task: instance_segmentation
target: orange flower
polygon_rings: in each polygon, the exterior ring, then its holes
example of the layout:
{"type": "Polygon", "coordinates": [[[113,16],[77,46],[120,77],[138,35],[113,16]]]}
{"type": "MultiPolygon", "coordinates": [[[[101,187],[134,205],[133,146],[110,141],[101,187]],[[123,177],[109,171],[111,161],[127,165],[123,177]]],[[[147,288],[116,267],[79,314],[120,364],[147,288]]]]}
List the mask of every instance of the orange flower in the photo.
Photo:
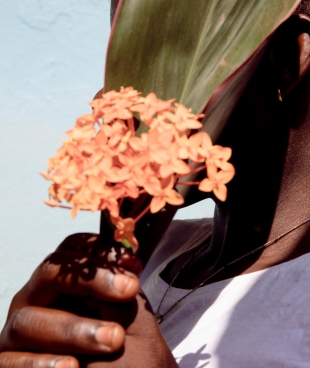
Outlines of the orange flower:
{"type": "Polygon", "coordinates": [[[185,134],[177,138],[179,146],[179,159],[189,159],[195,162],[204,162],[206,158],[210,156],[213,148],[211,139],[209,135],[205,132],[198,132],[188,138],[185,134]]]}
{"type": "Polygon", "coordinates": [[[158,186],[154,186],[151,191],[153,196],[150,205],[150,213],[154,213],[158,212],[168,203],[172,205],[180,205],[184,203],[184,199],[177,191],[173,189],[174,185],[174,178],[172,174],[171,176],[167,178],[160,181],[160,189],[158,186]]]}
{"type": "Polygon", "coordinates": [[[202,114],[198,115],[192,114],[191,109],[187,109],[183,104],[176,104],[175,103],[176,107],[173,114],[172,112],[167,112],[163,114],[168,120],[175,124],[176,128],[181,132],[182,132],[193,129],[198,129],[202,127],[202,124],[197,120],[205,115],[202,114]]]}
{"type": "Polygon", "coordinates": [[[173,143],[170,148],[168,152],[169,156],[167,161],[161,165],[159,171],[161,178],[166,178],[170,175],[175,174],[173,173],[184,175],[188,174],[190,172],[190,168],[187,163],[186,163],[182,160],[178,158],[179,148],[177,144],[173,143]]]}
{"type": "MultiPolygon", "coordinates": [[[[231,155],[231,149],[212,144],[211,139],[207,133],[200,132],[190,135],[191,129],[199,129],[203,125],[198,121],[204,115],[197,115],[181,104],[172,104],[174,100],[162,101],[153,92],[145,97],[131,87],[121,88],[120,92],[112,91],[103,94],[102,98],[94,100],[90,104],[93,109],[92,113],[84,115],[77,119],[75,127],[66,133],[68,137],[54,157],[48,161],[48,173],[41,173],[44,178],[53,181],[48,190],[50,199],[46,203],[51,206],[71,208],[73,218],[79,210],[108,210],[116,226],[115,239],[120,242],[125,239],[135,247],[139,246],[133,234],[135,221],[139,220],[149,208],[145,208],[135,220],[119,218],[121,204],[124,198],[137,199],[141,193],[147,193],[151,196],[150,209],[152,213],[160,211],[166,204],[182,205],[185,199],[173,188],[181,176],[207,169],[208,177],[199,184],[199,189],[203,191],[212,191],[221,200],[225,200],[227,193],[226,185],[234,175],[234,167],[227,162],[231,155]],[[134,112],[150,129],[139,137],[135,137],[133,116],[134,112]],[[65,200],[70,206],[62,205],[65,200]],[[191,160],[190,166],[185,160],[191,160]],[[202,163],[198,168],[196,163],[202,163]]],[[[197,182],[186,182],[182,184],[197,185],[197,182]]]]}
{"type": "Polygon", "coordinates": [[[112,91],[103,94],[101,99],[96,99],[89,103],[93,109],[93,113],[95,120],[102,118],[105,120],[105,123],[108,123],[112,121],[116,118],[123,119],[128,119],[128,116],[133,116],[128,108],[134,103],[138,103],[140,101],[139,92],[135,90],[131,87],[124,88],[122,87],[120,92],[112,91]]]}
{"type": "Polygon", "coordinates": [[[124,239],[127,239],[133,248],[138,249],[138,242],[133,233],[134,233],[135,227],[135,222],[132,218],[128,218],[124,219],[120,217],[116,217],[110,216],[111,220],[111,221],[116,228],[114,232],[114,237],[115,241],[120,242],[124,239]]]}
{"type": "Polygon", "coordinates": [[[146,166],[149,163],[148,158],[146,155],[137,153],[136,155],[131,154],[124,155],[126,154],[119,154],[118,159],[121,164],[128,168],[129,172],[131,176],[131,180],[135,183],[137,188],[139,187],[143,187],[145,171],[144,170],[146,166]]]}
{"type": "Polygon", "coordinates": [[[116,119],[121,119],[126,120],[132,118],[132,112],[127,108],[129,108],[131,104],[130,102],[124,99],[122,100],[116,101],[114,105],[105,109],[105,113],[103,117],[105,123],[107,124],[111,122],[116,119]]]}
{"type": "Polygon", "coordinates": [[[215,165],[210,164],[207,169],[208,174],[208,178],[203,179],[199,185],[198,189],[205,192],[209,192],[213,191],[214,195],[221,201],[225,201],[227,197],[227,189],[226,184],[235,176],[235,171],[232,165],[226,162],[224,166],[225,166],[225,170],[218,171],[215,165]]]}
{"type": "Polygon", "coordinates": [[[228,161],[231,157],[232,152],[231,148],[227,147],[223,147],[218,145],[214,145],[212,151],[212,155],[213,159],[218,160],[228,161]]]}
{"type": "Polygon", "coordinates": [[[171,110],[172,108],[171,104],[176,99],[172,99],[167,101],[161,100],[156,97],[155,93],[152,92],[148,94],[146,98],[141,100],[142,103],[135,105],[130,108],[130,110],[135,112],[139,112],[141,118],[144,123],[148,125],[152,122],[154,115],[161,112],[171,110]]]}

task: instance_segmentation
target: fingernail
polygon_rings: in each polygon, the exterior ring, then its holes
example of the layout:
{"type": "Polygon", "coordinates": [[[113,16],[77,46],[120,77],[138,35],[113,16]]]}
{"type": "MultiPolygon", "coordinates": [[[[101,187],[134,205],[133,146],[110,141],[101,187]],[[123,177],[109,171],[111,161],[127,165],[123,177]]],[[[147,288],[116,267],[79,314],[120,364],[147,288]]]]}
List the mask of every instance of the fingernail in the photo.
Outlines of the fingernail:
{"type": "Polygon", "coordinates": [[[113,278],[113,285],[116,290],[121,293],[125,293],[132,285],[133,281],[133,278],[123,274],[116,274],[113,278]]]}
{"type": "Polygon", "coordinates": [[[76,362],[70,357],[59,357],[61,358],[57,359],[53,367],[56,368],[75,368],[78,366],[74,363],[76,362]]]}
{"type": "Polygon", "coordinates": [[[95,335],[96,340],[99,344],[104,345],[105,349],[109,351],[115,346],[115,341],[118,340],[118,329],[114,327],[110,326],[103,326],[101,327],[100,327],[96,330],[95,335]]]}

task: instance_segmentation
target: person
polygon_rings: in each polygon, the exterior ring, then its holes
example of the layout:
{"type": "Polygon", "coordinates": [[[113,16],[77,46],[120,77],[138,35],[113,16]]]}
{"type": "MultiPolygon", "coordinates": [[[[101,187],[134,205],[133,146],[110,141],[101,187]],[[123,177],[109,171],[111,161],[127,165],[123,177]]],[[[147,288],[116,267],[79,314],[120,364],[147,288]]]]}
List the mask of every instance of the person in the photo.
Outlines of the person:
{"type": "MultiPolygon", "coordinates": [[[[310,355],[309,325],[310,287],[308,281],[310,266],[310,198],[309,193],[310,155],[310,2],[304,0],[293,15],[275,32],[264,55],[219,140],[219,144],[231,147],[233,152],[231,161],[236,169],[236,176],[228,186],[228,197],[226,203],[217,201],[213,220],[173,222],[163,240],[155,251],[140,278],[142,286],[160,322],[159,326],[143,293],[139,290],[139,260],[122,251],[118,258],[113,252],[100,252],[98,246],[98,237],[92,234],[77,234],[66,239],[55,252],[42,263],[22,290],[14,297],[0,341],[0,367],[110,367],[239,367],[308,367],[310,355]],[[76,270],[68,275],[67,269],[76,270]]],[[[112,0],[112,14],[117,2],[112,0]]]]}

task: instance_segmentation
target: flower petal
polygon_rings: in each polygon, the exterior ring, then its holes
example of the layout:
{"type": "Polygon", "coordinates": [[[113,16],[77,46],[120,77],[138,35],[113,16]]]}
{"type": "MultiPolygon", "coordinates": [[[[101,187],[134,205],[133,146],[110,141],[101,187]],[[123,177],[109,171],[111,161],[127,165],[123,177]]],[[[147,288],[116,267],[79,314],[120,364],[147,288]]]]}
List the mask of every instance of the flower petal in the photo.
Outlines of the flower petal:
{"type": "Polygon", "coordinates": [[[144,185],[144,189],[151,195],[160,195],[158,194],[162,191],[162,187],[160,182],[158,178],[154,177],[149,177],[147,181],[146,181],[144,185]]]}
{"type": "Polygon", "coordinates": [[[172,205],[182,205],[184,203],[184,199],[181,194],[180,194],[176,191],[173,188],[169,193],[169,195],[165,197],[166,202],[172,205]]]}
{"type": "Polygon", "coordinates": [[[212,162],[208,161],[206,162],[207,166],[207,172],[208,178],[212,179],[216,177],[218,170],[215,164],[211,161],[212,162]]]}
{"type": "Polygon", "coordinates": [[[52,175],[49,174],[44,172],[40,172],[40,175],[44,177],[45,179],[49,180],[53,180],[52,175]]]}
{"type": "Polygon", "coordinates": [[[206,178],[204,179],[200,182],[200,183],[198,187],[199,190],[206,192],[211,192],[213,190],[214,186],[214,184],[210,179],[206,178]]]}
{"type": "Polygon", "coordinates": [[[172,171],[171,165],[167,164],[165,165],[161,165],[159,171],[160,175],[162,178],[166,178],[170,175],[173,174],[173,169],[172,171]]]}
{"type": "Polygon", "coordinates": [[[235,174],[234,170],[232,171],[226,171],[222,170],[217,173],[216,178],[218,181],[219,182],[223,184],[226,184],[231,181],[235,174]]]}
{"type": "Polygon", "coordinates": [[[215,196],[220,200],[224,202],[226,200],[227,196],[227,187],[223,184],[218,184],[218,186],[215,186],[213,190],[215,196]]]}
{"type": "Polygon", "coordinates": [[[162,196],[157,196],[159,197],[153,197],[150,204],[150,212],[152,213],[156,213],[158,212],[165,206],[166,202],[162,196]]]}
{"type": "Polygon", "coordinates": [[[174,173],[181,174],[185,175],[186,174],[190,173],[190,169],[189,165],[188,165],[182,160],[177,159],[172,161],[171,165],[174,172],[174,173]]]}
{"type": "Polygon", "coordinates": [[[127,232],[133,232],[135,229],[135,220],[134,222],[133,218],[125,218],[124,220],[123,218],[124,227],[124,231],[127,232]]]}

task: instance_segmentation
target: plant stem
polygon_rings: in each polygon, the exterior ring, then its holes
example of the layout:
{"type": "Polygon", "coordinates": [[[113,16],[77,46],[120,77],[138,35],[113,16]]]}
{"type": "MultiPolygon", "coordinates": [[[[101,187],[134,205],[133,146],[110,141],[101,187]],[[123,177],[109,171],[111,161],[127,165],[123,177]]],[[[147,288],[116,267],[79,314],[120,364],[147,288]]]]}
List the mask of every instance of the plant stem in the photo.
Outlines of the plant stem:
{"type": "Polygon", "coordinates": [[[180,185],[198,185],[201,183],[197,181],[198,182],[192,182],[188,181],[190,182],[178,182],[175,184],[180,185]]]}
{"type": "Polygon", "coordinates": [[[191,168],[192,168],[197,164],[199,164],[197,162],[193,162],[188,166],[191,168]]]}
{"type": "Polygon", "coordinates": [[[120,209],[124,200],[124,197],[122,197],[119,203],[119,209],[120,209]]]}
{"type": "Polygon", "coordinates": [[[195,169],[189,173],[184,175],[177,175],[177,178],[180,178],[185,176],[190,175],[194,173],[199,172],[205,169],[206,169],[206,165],[202,165],[204,166],[200,166],[200,167],[195,169]]]}
{"type": "Polygon", "coordinates": [[[150,205],[148,205],[134,220],[135,223],[141,219],[149,210],[150,209],[150,205]]]}
{"type": "Polygon", "coordinates": [[[121,241],[121,243],[125,248],[129,249],[133,249],[133,248],[129,241],[125,238],[121,241]]]}
{"type": "MultiPolygon", "coordinates": [[[[53,207],[61,208],[66,209],[72,210],[72,207],[66,206],[59,204],[54,204],[53,207]]],[[[82,208],[81,210],[83,210],[82,208]]]]}
{"type": "Polygon", "coordinates": [[[132,118],[128,119],[127,120],[128,124],[128,128],[129,128],[132,134],[132,136],[135,136],[135,134],[134,119],[132,118]]]}

